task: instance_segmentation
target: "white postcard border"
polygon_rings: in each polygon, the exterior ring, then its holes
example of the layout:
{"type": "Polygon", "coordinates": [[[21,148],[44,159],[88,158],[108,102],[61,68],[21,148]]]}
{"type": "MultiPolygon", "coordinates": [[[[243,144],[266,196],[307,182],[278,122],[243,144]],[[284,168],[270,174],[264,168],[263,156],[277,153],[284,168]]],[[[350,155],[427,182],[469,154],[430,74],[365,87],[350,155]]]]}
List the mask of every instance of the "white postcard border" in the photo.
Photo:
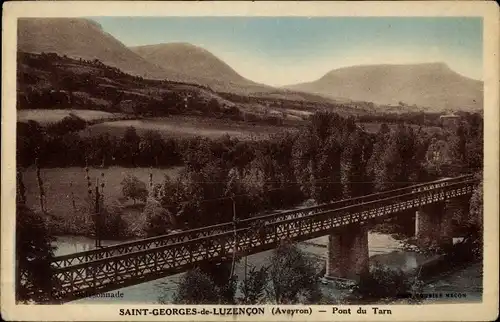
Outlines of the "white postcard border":
{"type": "MultiPolygon", "coordinates": [[[[2,243],[1,260],[1,307],[3,318],[9,320],[41,321],[96,320],[102,321],[123,320],[164,320],[181,321],[204,320],[208,321],[231,320],[251,321],[276,320],[299,320],[316,321],[339,320],[407,321],[414,320],[426,321],[491,320],[498,316],[498,246],[499,220],[498,216],[499,118],[498,65],[499,41],[499,11],[495,2],[459,1],[417,2],[291,2],[199,2],[87,1],[38,1],[34,2],[8,2],[3,4],[2,80],[2,154],[1,239],[2,243]],[[119,309],[143,308],[172,308],[174,305],[136,305],[122,304],[104,305],[100,304],[86,305],[14,305],[14,240],[16,177],[15,165],[16,81],[16,42],[18,17],[128,16],[356,16],[483,16],[484,40],[483,54],[485,139],[484,146],[484,224],[485,228],[483,302],[479,304],[431,304],[423,306],[415,305],[366,305],[367,310],[374,306],[392,309],[392,315],[335,315],[317,312],[310,315],[273,316],[271,312],[273,305],[265,305],[266,315],[244,315],[219,317],[198,315],[194,316],[119,316],[119,309]]],[[[323,309],[330,313],[334,305],[320,306],[293,306],[287,307],[323,309]]],[[[212,308],[225,306],[193,306],[179,306],[212,308]]],[[[356,310],[359,306],[345,306],[356,310]]]]}

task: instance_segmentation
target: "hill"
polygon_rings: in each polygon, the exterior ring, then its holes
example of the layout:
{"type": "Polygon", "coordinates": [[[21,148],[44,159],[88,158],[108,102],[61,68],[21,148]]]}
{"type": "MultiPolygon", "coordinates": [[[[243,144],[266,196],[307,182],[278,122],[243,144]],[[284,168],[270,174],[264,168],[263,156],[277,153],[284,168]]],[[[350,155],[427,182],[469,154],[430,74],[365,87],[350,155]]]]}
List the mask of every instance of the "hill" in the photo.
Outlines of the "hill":
{"type": "Polygon", "coordinates": [[[161,117],[175,114],[223,118],[229,120],[241,120],[273,124],[304,119],[314,111],[327,109],[349,114],[358,111],[346,106],[337,105],[327,102],[318,102],[315,95],[306,95],[311,101],[296,99],[280,99],[278,94],[270,91],[267,97],[259,95],[245,95],[217,92],[206,86],[165,80],[153,80],[127,74],[117,68],[104,64],[98,60],[75,59],[51,53],[38,54],[18,52],[17,63],[17,110],[28,109],[95,110],[141,117],[161,117]]]}
{"type": "Polygon", "coordinates": [[[445,63],[428,63],[424,64],[392,65],[370,65],[349,67],[332,70],[321,78],[312,82],[287,86],[287,88],[323,95],[338,99],[346,99],[372,102],[382,105],[415,105],[436,111],[445,109],[462,110],[481,110],[483,106],[483,83],[463,76],[453,71],[445,63]]]}
{"type": "Polygon", "coordinates": [[[227,109],[231,109],[235,104],[224,99],[208,88],[198,85],[174,82],[163,80],[151,80],[125,73],[116,67],[112,67],[95,60],[82,60],[61,56],[54,53],[45,54],[38,54],[18,52],[17,65],[17,101],[18,109],[87,109],[118,113],[149,115],[191,114],[197,111],[201,113],[224,113],[227,109]]]}
{"type": "Polygon", "coordinates": [[[163,68],[168,69],[173,69],[179,73],[195,78],[204,79],[208,81],[210,79],[217,79],[223,82],[244,84],[247,85],[257,85],[257,84],[244,78],[235,71],[228,65],[210,52],[200,47],[187,43],[168,43],[166,44],[161,44],[132,47],[129,48],[146,60],[163,68]]]}
{"type": "Polygon", "coordinates": [[[98,23],[89,19],[73,18],[20,18],[18,22],[18,50],[23,52],[38,53],[55,53],[75,58],[90,60],[98,59],[104,64],[118,68],[127,73],[151,79],[161,79],[167,76],[167,72],[145,60],[112,36],[104,31],[98,23]]]}
{"type": "Polygon", "coordinates": [[[278,94],[280,98],[293,95],[305,100],[304,96],[285,89],[277,89],[267,85],[257,83],[247,79],[240,75],[231,67],[212,53],[205,49],[188,43],[165,43],[131,47],[130,49],[149,62],[158,66],[174,75],[178,75],[175,80],[184,82],[195,83],[207,86],[217,91],[230,93],[245,94],[257,94],[265,96],[270,93],[278,94]]]}
{"type": "Polygon", "coordinates": [[[240,76],[230,67],[211,53],[203,49],[190,44],[182,43],[143,46],[130,49],[110,34],[104,31],[98,23],[90,19],[78,18],[20,18],[18,22],[18,51],[28,53],[52,53],[73,58],[87,60],[98,60],[108,66],[115,67],[128,74],[149,79],[165,79],[169,81],[197,84],[210,87],[214,91],[261,97],[268,97],[306,101],[311,99],[324,102],[330,102],[332,100],[284,89],[277,89],[270,86],[255,83],[240,76]]]}

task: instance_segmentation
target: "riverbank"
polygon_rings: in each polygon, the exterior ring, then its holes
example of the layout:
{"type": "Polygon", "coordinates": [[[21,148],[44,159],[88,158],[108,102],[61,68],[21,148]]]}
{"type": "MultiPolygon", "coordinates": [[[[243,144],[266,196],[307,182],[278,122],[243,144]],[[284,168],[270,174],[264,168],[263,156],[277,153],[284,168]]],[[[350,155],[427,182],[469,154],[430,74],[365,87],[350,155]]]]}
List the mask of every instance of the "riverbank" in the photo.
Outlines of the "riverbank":
{"type": "Polygon", "coordinates": [[[483,266],[481,262],[466,265],[456,270],[447,272],[435,278],[424,286],[423,292],[425,293],[439,295],[435,297],[426,298],[424,302],[427,303],[437,304],[448,303],[461,303],[465,302],[469,303],[482,302],[483,286],[483,266]]]}

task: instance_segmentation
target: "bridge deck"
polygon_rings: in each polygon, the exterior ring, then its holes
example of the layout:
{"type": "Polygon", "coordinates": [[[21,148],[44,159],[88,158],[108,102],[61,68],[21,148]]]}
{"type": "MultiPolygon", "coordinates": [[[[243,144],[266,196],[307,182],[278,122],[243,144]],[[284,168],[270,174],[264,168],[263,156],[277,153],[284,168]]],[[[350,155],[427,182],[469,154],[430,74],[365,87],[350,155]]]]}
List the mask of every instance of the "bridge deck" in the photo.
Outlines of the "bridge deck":
{"type": "MultiPolygon", "coordinates": [[[[235,230],[232,222],[219,224],[186,231],[117,244],[100,249],[97,249],[55,257],[53,264],[56,267],[64,267],[87,262],[98,259],[102,259],[118,255],[154,248],[218,234],[223,232],[235,230]]],[[[328,210],[340,208],[351,205],[364,203],[410,192],[424,191],[432,188],[441,187],[472,178],[469,174],[459,177],[414,185],[402,188],[368,195],[334,202],[311,207],[302,208],[258,216],[242,220],[238,223],[238,227],[252,227],[256,228],[267,224],[292,218],[296,218],[312,214],[317,214],[328,210]]]]}
{"type": "Polygon", "coordinates": [[[97,250],[57,257],[54,262],[54,277],[59,283],[53,287],[53,297],[66,301],[90,296],[102,292],[113,290],[178,273],[186,270],[206,261],[218,261],[231,257],[235,247],[238,254],[252,254],[274,248],[283,240],[301,241],[329,234],[348,225],[361,224],[429,204],[471,193],[476,182],[470,175],[456,178],[436,181],[371,195],[341,201],[329,204],[272,214],[244,220],[240,228],[236,230],[237,240],[235,244],[233,223],[227,223],[169,235],[121,244],[97,250]]]}

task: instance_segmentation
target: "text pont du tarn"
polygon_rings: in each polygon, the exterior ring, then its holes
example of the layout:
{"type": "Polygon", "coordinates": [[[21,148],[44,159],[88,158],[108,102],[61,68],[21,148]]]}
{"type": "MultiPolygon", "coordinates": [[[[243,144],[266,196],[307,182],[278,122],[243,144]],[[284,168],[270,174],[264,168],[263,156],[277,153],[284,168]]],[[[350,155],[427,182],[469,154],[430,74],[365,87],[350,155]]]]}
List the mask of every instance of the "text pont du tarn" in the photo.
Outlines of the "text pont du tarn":
{"type": "MultiPolygon", "coordinates": [[[[351,312],[351,308],[345,308],[333,307],[332,309],[332,313],[335,314],[353,314],[351,313],[355,311],[353,310],[351,312]]],[[[389,309],[383,309],[376,307],[371,307],[371,311],[375,314],[392,314],[392,311],[389,309]]],[[[354,313],[361,314],[367,314],[367,309],[360,307],[354,313]]]]}

